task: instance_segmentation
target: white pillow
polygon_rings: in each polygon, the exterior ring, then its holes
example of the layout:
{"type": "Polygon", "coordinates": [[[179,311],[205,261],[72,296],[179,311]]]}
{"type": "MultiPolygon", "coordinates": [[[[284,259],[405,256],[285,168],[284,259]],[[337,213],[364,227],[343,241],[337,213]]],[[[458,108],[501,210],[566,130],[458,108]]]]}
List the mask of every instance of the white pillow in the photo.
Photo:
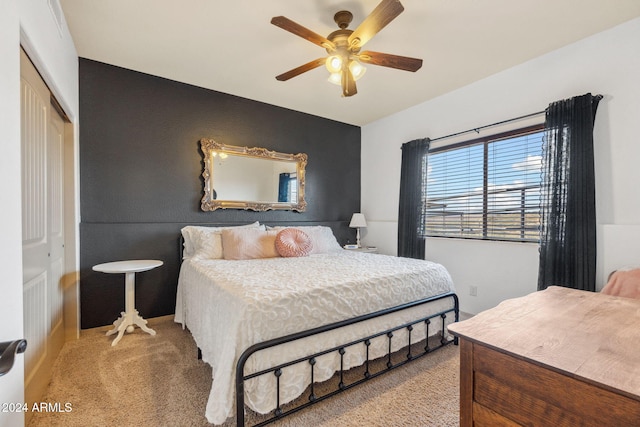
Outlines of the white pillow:
{"type": "Polygon", "coordinates": [[[268,227],[272,229],[279,230],[287,228],[295,228],[301,230],[310,237],[313,247],[310,253],[311,254],[329,253],[343,250],[333,233],[331,228],[327,226],[299,226],[283,227],[280,226],[276,227],[268,227]]]}
{"type": "Polygon", "coordinates": [[[239,226],[212,227],[202,226],[185,226],[181,230],[184,241],[183,259],[188,259],[194,257],[201,259],[223,259],[223,251],[221,235],[222,230],[238,228],[265,228],[257,222],[239,226]]]}

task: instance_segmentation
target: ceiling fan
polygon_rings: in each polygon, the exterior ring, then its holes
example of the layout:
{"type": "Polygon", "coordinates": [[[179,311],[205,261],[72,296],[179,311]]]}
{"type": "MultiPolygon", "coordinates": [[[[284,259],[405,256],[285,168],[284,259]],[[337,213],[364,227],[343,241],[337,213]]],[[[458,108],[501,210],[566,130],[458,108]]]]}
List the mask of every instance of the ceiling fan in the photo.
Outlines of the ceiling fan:
{"type": "Polygon", "coordinates": [[[414,72],[421,68],[423,60],[408,57],[370,51],[361,51],[362,47],[381,30],[405,10],[399,0],[383,0],[355,30],[346,29],[354,17],[350,11],[339,11],[334,16],[334,20],[340,29],[329,34],[326,38],[306,28],[283,16],[272,17],[271,23],[279,27],[326,49],[328,56],[319,58],[277,76],[276,80],[285,81],[318,67],[325,65],[331,74],[328,81],[342,86],[342,92],[345,98],[357,94],[356,81],[364,74],[365,70],[361,63],[370,64],[414,72]]]}

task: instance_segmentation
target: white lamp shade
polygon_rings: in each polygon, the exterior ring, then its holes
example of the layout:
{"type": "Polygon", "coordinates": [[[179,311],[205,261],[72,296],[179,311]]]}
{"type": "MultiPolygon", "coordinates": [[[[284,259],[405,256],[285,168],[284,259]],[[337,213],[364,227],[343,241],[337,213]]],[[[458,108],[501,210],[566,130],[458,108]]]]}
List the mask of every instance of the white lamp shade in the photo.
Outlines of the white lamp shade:
{"type": "Polygon", "coordinates": [[[341,73],[331,73],[328,79],[329,82],[336,85],[340,86],[341,84],[341,80],[342,78],[341,73]]]}
{"type": "Polygon", "coordinates": [[[330,73],[339,73],[342,69],[343,62],[343,58],[339,55],[333,55],[328,57],[325,63],[326,67],[330,73]]]}
{"type": "Polygon", "coordinates": [[[352,60],[349,64],[349,68],[355,81],[357,81],[365,74],[366,70],[367,69],[358,62],[359,61],[352,60]]]}
{"type": "Polygon", "coordinates": [[[361,213],[354,213],[351,219],[349,226],[351,228],[367,227],[365,216],[361,213]]]}

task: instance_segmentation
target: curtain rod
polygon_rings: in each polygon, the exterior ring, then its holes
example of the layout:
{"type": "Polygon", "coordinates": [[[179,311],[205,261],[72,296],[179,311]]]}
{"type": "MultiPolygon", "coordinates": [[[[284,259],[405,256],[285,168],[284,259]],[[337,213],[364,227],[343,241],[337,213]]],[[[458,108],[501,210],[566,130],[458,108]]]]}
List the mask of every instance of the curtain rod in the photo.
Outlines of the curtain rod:
{"type": "Polygon", "coordinates": [[[546,112],[546,110],[541,111],[521,116],[514,118],[501,121],[495,123],[474,128],[464,131],[459,132],[444,136],[429,140],[432,142],[441,140],[457,136],[468,133],[473,132],[479,133],[480,130],[491,127],[499,125],[532,117],[542,114],[546,112]]]}

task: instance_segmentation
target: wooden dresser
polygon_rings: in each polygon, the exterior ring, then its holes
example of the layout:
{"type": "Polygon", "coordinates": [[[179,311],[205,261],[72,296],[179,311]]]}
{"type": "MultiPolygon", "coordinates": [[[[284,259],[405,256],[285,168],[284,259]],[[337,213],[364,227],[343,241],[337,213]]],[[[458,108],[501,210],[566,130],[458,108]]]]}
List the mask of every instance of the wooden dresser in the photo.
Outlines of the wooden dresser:
{"type": "Polygon", "coordinates": [[[468,320],[449,326],[449,330],[460,339],[460,427],[477,426],[599,426],[625,427],[640,426],[640,300],[608,296],[603,294],[556,287],[520,298],[509,300],[468,320]]]}

